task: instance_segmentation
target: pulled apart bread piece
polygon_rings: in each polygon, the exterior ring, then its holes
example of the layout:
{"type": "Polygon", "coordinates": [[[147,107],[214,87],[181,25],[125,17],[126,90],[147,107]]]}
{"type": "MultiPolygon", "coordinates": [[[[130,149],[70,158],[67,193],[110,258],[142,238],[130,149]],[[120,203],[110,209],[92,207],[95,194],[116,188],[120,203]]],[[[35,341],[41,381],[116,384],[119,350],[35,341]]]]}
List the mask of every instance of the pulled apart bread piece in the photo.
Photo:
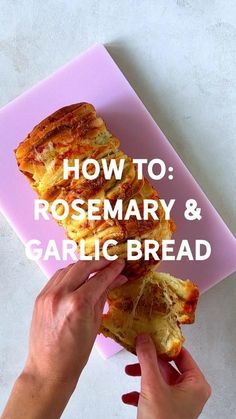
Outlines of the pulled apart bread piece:
{"type": "Polygon", "coordinates": [[[181,332],[180,325],[193,323],[195,318],[195,311],[199,294],[198,288],[189,280],[183,281],[165,273],[161,273],[151,270],[143,277],[136,280],[130,281],[122,286],[111,291],[108,296],[109,311],[103,315],[102,325],[100,331],[105,337],[110,337],[120,344],[130,352],[135,353],[135,342],[136,338],[139,333],[146,333],[151,335],[156,347],[158,355],[165,359],[170,360],[178,356],[184,341],[184,338],[181,332]]]}
{"type": "MultiPolygon", "coordinates": [[[[93,106],[87,103],[79,103],[62,108],[39,123],[19,146],[16,150],[16,158],[20,170],[28,179],[40,198],[49,201],[49,207],[55,199],[63,199],[70,205],[74,199],[82,199],[85,203],[83,208],[86,212],[88,199],[99,199],[101,203],[101,215],[103,211],[103,203],[106,198],[112,205],[118,199],[123,200],[123,209],[126,210],[130,199],[135,199],[142,213],[144,199],[152,199],[158,202],[157,221],[151,217],[147,220],[138,220],[135,216],[131,216],[129,220],[107,219],[89,221],[87,215],[80,221],[71,218],[73,211],[71,208],[67,218],[57,222],[66,229],[67,236],[79,245],[81,239],[85,240],[86,255],[94,255],[95,240],[99,239],[100,249],[106,240],[113,239],[117,241],[117,245],[109,248],[110,254],[116,254],[120,257],[127,259],[127,239],[137,239],[141,241],[143,247],[144,239],[155,239],[160,245],[163,239],[170,239],[175,227],[173,220],[165,220],[164,211],[159,200],[158,194],[146,179],[138,179],[135,166],[131,158],[119,149],[120,141],[108,131],[102,118],[98,117],[93,106]],[[69,159],[69,166],[74,166],[74,160],[79,159],[81,167],[84,160],[89,158],[95,159],[100,163],[100,175],[95,180],[88,180],[80,173],[79,179],[75,179],[71,172],[69,179],[63,179],[63,159],[69,159]],[[109,180],[105,179],[101,159],[106,159],[107,163],[114,158],[118,163],[121,158],[125,160],[122,179],[117,180],[114,175],[109,180]]],[[[127,261],[125,271],[128,276],[136,278],[146,273],[150,267],[158,263],[154,260],[147,260],[141,259],[137,261],[127,261]]],[[[62,209],[58,205],[57,210],[59,214],[62,209]]],[[[161,260],[161,247],[159,256],[161,260]]]]}

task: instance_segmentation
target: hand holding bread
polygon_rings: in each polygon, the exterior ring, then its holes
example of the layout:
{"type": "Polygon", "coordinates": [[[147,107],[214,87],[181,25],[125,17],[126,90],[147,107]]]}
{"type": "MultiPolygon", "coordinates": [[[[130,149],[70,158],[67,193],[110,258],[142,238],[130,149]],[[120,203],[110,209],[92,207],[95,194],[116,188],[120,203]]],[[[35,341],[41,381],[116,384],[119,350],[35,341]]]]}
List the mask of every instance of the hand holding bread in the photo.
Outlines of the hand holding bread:
{"type": "Polygon", "coordinates": [[[108,131],[102,118],[98,117],[93,106],[86,103],[79,103],[62,108],[38,124],[16,150],[16,157],[19,168],[28,179],[40,198],[45,199],[49,202],[49,209],[55,199],[64,199],[69,205],[74,198],[80,198],[84,200],[85,217],[81,220],[73,220],[71,211],[65,219],[59,222],[65,229],[68,237],[79,245],[81,239],[85,240],[87,255],[94,255],[95,241],[99,238],[101,245],[108,239],[116,239],[117,245],[109,247],[109,255],[116,255],[126,261],[123,272],[129,279],[128,283],[108,294],[109,312],[104,314],[100,331],[105,335],[113,338],[130,351],[135,352],[135,340],[138,333],[146,332],[152,336],[158,354],[165,358],[171,359],[178,356],[184,340],[180,328],[181,323],[193,323],[199,293],[197,287],[189,280],[185,282],[166,274],[156,272],[157,261],[152,258],[146,261],[143,257],[135,261],[127,260],[127,240],[136,237],[144,245],[146,239],[154,239],[160,246],[160,260],[162,240],[170,238],[175,229],[173,220],[166,220],[158,194],[146,178],[138,179],[136,169],[132,159],[119,149],[119,140],[108,131]],[[155,199],[158,203],[158,219],[139,220],[132,215],[127,221],[113,218],[89,221],[86,215],[88,199],[100,199],[102,207],[105,198],[114,204],[117,199],[122,199],[125,208],[131,199],[135,199],[141,209],[145,199],[155,199]],[[78,158],[81,163],[88,158],[95,158],[101,166],[101,158],[107,161],[125,159],[124,171],[121,179],[117,179],[113,175],[110,180],[105,179],[102,168],[97,179],[87,180],[83,175],[76,179],[71,176],[63,178],[63,160],[72,161],[78,158]]]}

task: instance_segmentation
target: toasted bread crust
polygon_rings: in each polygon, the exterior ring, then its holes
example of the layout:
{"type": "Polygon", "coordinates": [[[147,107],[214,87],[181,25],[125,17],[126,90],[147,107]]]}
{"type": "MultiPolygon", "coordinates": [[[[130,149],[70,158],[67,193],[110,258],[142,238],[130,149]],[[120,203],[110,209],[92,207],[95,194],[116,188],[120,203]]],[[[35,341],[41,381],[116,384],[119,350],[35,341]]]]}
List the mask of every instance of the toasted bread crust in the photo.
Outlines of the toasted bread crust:
{"type": "MultiPolygon", "coordinates": [[[[139,238],[143,247],[145,239],[155,239],[160,245],[159,256],[161,260],[161,241],[170,238],[175,229],[174,220],[165,220],[164,213],[158,194],[146,179],[138,180],[135,166],[130,158],[119,149],[120,141],[107,130],[103,120],[97,116],[94,107],[86,102],[68,106],[58,110],[38,124],[15,151],[19,169],[25,175],[40,198],[45,199],[51,204],[55,199],[63,199],[70,204],[76,197],[85,200],[85,209],[89,199],[109,199],[112,204],[122,198],[124,210],[128,206],[130,199],[135,199],[141,211],[144,199],[155,199],[158,203],[158,220],[149,219],[143,222],[134,217],[124,221],[115,219],[92,221],[84,220],[76,221],[71,218],[71,212],[65,220],[59,222],[65,229],[68,237],[79,244],[81,239],[85,239],[87,254],[94,255],[94,241],[99,238],[101,247],[105,241],[111,238],[117,240],[118,244],[109,249],[110,254],[116,254],[121,258],[127,259],[127,240],[131,238],[139,238]],[[126,159],[122,179],[118,180],[113,176],[110,180],[106,180],[102,171],[97,179],[89,181],[82,176],[77,180],[71,177],[67,180],[63,179],[63,161],[66,157],[72,164],[75,159],[84,160],[88,158],[96,159],[101,164],[101,159],[117,159],[126,159]]],[[[165,359],[172,359],[177,356],[182,346],[184,339],[180,330],[180,324],[193,323],[198,296],[198,289],[189,281],[185,282],[164,274],[156,274],[154,270],[158,262],[151,259],[146,261],[142,258],[137,261],[127,261],[124,272],[131,280],[124,286],[109,293],[108,299],[110,307],[109,312],[103,316],[101,331],[105,336],[111,337],[130,351],[135,353],[135,339],[138,333],[145,331],[152,335],[158,354],[165,359]],[[171,297],[176,301],[174,307],[170,302],[171,297]],[[148,311],[149,305],[153,308],[148,311]],[[131,303],[133,307],[130,312],[131,303]]]]}
{"type": "MultiPolygon", "coordinates": [[[[108,250],[111,254],[115,252],[121,258],[127,259],[127,239],[139,237],[142,243],[145,239],[151,238],[157,240],[161,244],[162,239],[169,239],[175,228],[175,223],[164,219],[164,211],[159,200],[158,194],[146,179],[137,180],[136,167],[133,163],[132,159],[119,149],[120,141],[108,131],[103,120],[97,116],[94,107],[87,103],[80,103],[62,108],[40,122],[17,148],[15,152],[19,168],[28,179],[40,198],[44,199],[51,203],[56,199],[64,199],[69,204],[78,197],[86,202],[90,199],[109,199],[111,203],[115,203],[117,199],[122,199],[124,211],[127,207],[130,199],[135,199],[142,212],[144,198],[158,201],[158,214],[159,220],[155,220],[151,217],[147,220],[139,220],[133,216],[128,220],[124,221],[115,219],[89,221],[85,219],[81,221],[71,219],[71,212],[65,220],[59,222],[65,229],[68,237],[79,244],[81,238],[85,240],[86,253],[93,255],[95,247],[95,240],[100,239],[100,248],[107,239],[115,239],[119,243],[108,250]],[[71,177],[67,180],[63,179],[63,161],[66,157],[70,160],[78,159],[82,161],[88,158],[96,159],[101,165],[101,158],[108,160],[113,159],[125,159],[125,164],[122,179],[117,181],[114,176],[109,180],[105,180],[102,169],[98,178],[93,180],[87,180],[81,175],[77,181],[71,177]]],[[[157,265],[157,261],[151,259],[145,262],[143,258],[138,261],[127,261],[125,272],[132,279],[147,273],[151,266],[157,265]]],[[[161,259],[161,249],[158,255],[161,259]]]]}

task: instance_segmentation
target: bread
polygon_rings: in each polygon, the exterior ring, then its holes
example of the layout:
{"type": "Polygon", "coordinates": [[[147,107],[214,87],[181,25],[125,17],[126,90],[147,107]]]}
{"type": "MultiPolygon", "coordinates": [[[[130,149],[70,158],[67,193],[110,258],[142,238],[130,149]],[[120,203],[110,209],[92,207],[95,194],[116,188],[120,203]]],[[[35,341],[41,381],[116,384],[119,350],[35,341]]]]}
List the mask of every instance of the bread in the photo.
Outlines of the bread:
{"type": "MultiPolygon", "coordinates": [[[[86,216],[82,221],[76,221],[71,218],[71,212],[66,219],[59,222],[65,229],[68,237],[79,244],[81,239],[85,239],[85,246],[87,255],[93,255],[95,239],[100,239],[100,248],[108,238],[118,241],[117,245],[109,249],[110,254],[115,254],[126,259],[127,239],[138,239],[143,243],[145,239],[156,239],[161,245],[162,239],[170,239],[175,227],[174,221],[164,220],[164,211],[159,200],[158,194],[146,179],[137,180],[136,167],[128,156],[119,149],[119,140],[108,131],[102,119],[96,115],[96,111],[92,105],[85,103],[80,103],[62,108],[38,124],[16,150],[16,157],[19,168],[27,177],[40,198],[52,203],[56,199],[63,199],[70,204],[76,197],[85,200],[85,209],[87,199],[100,199],[102,204],[104,199],[109,199],[111,203],[115,203],[117,199],[122,199],[124,211],[131,199],[135,199],[141,209],[144,199],[150,198],[158,201],[158,214],[159,220],[154,220],[150,217],[147,221],[139,220],[133,216],[127,221],[115,219],[89,221],[86,216]],[[88,158],[93,158],[101,163],[101,159],[126,159],[122,179],[117,181],[114,176],[109,180],[105,180],[102,169],[98,178],[91,180],[87,180],[82,176],[77,180],[70,176],[68,180],[63,179],[63,162],[65,158],[69,159],[69,164],[74,165],[74,159],[79,159],[81,163],[88,158]]],[[[127,261],[125,272],[131,278],[140,276],[146,273],[152,265],[157,265],[157,261],[140,259],[139,261],[127,261]]],[[[161,246],[159,255],[161,259],[161,246]]]]}
{"type": "Polygon", "coordinates": [[[164,212],[157,193],[147,179],[138,180],[135,166],[130,158],[119,149],[120,141],[108,131],[103,120],[97,116],[94,107],[87,103],[80,103],[62,108],[39,123],[15,151],[19,169],[28,179],[40,198],[49,201],[49,206],[57,199],[64,199],[69,205],[75,199],[80,198],[84,200],[85,217],[81,222],[71,219],[72,209],[66,219],[58,222],[66,231],[68,237],[79,245],[81,238],[85,240],[87,254],[93,255],[95,239],[100,239],[100,251],[104,242],[109,239],[114,239],[119,243],[109,249],[109,254],[116,254],[121,258],[126,259],[126,265],[123,273],[129,277],[129,282],[109,293],[108,300],[110,307],[109,312],[103,316],[101,333],[114,339],[130,351],[135,353],[135,339],[137,334],[144,331],[150,333],[154,340],[158,354],[169,359],[174,358],[180,351],[183,341],[179,324],[193,322],[198,295],[198,288],[189,281],[182,281],[168,275],[155,272],[157,261],[151,259],[146,261],[142,258],[136,261],[127,261],[127,239],[139,239],[143,247],[145,239],[155,239],[160,245],[159,257],[161,258],[161,241],[170,238],[176,226],[172,220],[165,220],[164,212]],[[101,199],[101,212],[104,199],[109,199],[112,204],[118,199],[122,199],[124,212],[131,199],[135,199],[140,209],[142,209],[144,199],[152,199],[158,201],[157,220],[150,219],[141,221],[133,216],[128,220],[113,219],[89,221],[86,212],[88,199],[101,199]],[[117,159],[126,159],[122,179],[117,181],[114,176],[109,180],[105,179],[103,169],[95,180],[88,180],[81,176],[77,181],[72,175],[67,179],[63,179],[63,159],[69,159],[69,164],[73,165],[75,159],[79,159],[81,164],[88,158],[96,159],[101,167],[101,159],[117,159]]]}
{"type": "Polygon", "coordinates": [[[144,277],[129,282],[120,287],[113,290],[108,294],[109,311],[104,315],[100,332],[113,339],[131,352],[135,354],[135,344],[136,336],[140,333],[148,333],[152,338],[154,342],[159,356],[165,359],[170,360],[178,356],[182,346],[184,339],[181,332],[180,325],[193,323],[195,318],[195,311],[199,293],[198,288],[189,280],[183,281],[165,273],[161,273],[150,270],[144,277]]]}

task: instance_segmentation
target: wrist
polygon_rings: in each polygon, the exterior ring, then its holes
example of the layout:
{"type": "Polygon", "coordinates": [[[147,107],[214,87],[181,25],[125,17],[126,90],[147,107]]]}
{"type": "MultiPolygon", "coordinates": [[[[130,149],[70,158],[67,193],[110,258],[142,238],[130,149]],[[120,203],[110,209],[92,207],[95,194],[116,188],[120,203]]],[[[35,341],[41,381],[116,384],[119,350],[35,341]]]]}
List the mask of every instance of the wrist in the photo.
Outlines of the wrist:
{"type": "Polygon", "coordinates": [[[53,419],[60,418],[63,411],[74,389],[71,384],[59,382],[54,380],[48,380],[43,378],[39,375],[27,368],[23,370],[21,374],[18,376],[5,409],[2,416],[3,419],[16,418],[33,419],[31,418],[44,419],[53,419]]]}
{"type": "Polygon", "coordinates": [[[23,370],[18,378],[19,382],[26,384],[31,385],[41,391],[45,390],[49,395],[54,393],[59,394],[61,393],[72,394],[78,382],[79,376],[73,377],[70,375],[64,376],[66,375],[55,373],[55,369],[51,371],[49,367],[47,373],[43,373],[41,369],[31,360],[27,360],[27,362],[23,370]]]}
{"type": "Polygon", "coordinates": [[[16,380],[11,398],[13,398],[13,406],[15,399],[17,405],[21,405],[22,414],[18,417],[23,417],[26,419],[36,418],[43,419],[46,417],[50,419],[60,418],[63,411],[74,390],[75,386],[67,382],[60,382],[57,380],[44,378],[35,372],[25,368],[16,380]]]}

